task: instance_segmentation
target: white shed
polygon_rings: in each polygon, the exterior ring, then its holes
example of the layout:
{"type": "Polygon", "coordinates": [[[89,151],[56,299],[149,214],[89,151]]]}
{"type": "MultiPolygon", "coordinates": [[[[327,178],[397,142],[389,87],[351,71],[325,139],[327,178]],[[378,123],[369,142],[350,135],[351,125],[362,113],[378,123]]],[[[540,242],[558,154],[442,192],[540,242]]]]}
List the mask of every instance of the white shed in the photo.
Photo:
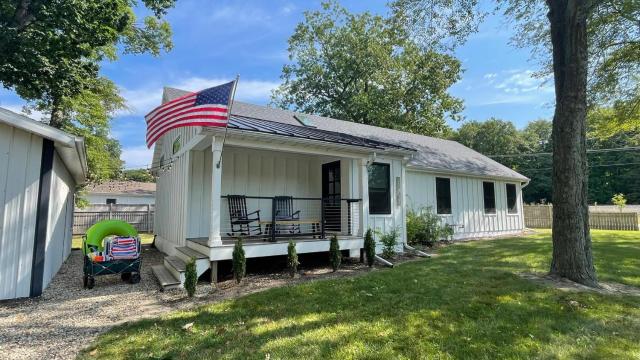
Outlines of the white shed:
{"type": "Polygon", "coordinates": [[[85,181],[87,166],[83,139],[71,135],[19,114],[0,108],[0,300],[14,298],[39,296],[46,287],[70,253],[75,187],[85,181]]]}

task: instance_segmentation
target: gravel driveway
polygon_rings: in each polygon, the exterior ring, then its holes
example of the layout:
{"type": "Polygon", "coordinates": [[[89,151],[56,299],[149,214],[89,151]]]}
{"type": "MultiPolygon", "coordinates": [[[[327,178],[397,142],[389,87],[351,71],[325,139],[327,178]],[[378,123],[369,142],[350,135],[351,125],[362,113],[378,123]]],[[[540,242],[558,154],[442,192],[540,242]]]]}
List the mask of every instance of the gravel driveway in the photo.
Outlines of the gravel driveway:
{"type": "Polygon", "coordinates": [[[116,275],[96,277],[96,286],[91,290],[83,289],[82,278],[82,253],[74,249],[69,257],[42,296],[38,298],[17,300],[0,303],[0,359],[71,359],[98,334],[121,322],[148,316],[152,316],[171,309],[160,301],[159,287],[151,271],[151,266],[162,262],[163,255],[155,249],[145,248],[143,253],[141,274],[142,279],[139,284],[133,285],[124,282],[116,275]]]}
{"type": "MultiPolygon", "coordinates": [[[[73,251],[42,296],[38,298],[0,302],[0,359],[72,359],[99,334],[120,323],[159,315],[166,312],[238,297],[275,287],[291,285],[314,280],[358,276],[376,270],[356,261],[344,259],[340,270],[335,272],[323,261],[302,269],[300,278],[291,279],[286,269],[249,274],[240,285],[231,279],[219,282],[215,288],[204,282],[199,282],[195,298],[187,298],[183,289],[161,292],[150,267],[162,263],[164,255],[157,250],[144,247],[143,252],[141,282],[135,285],[123,282],[118,275],[96,277],[95,287],[91,290],[82,289],[82,255],[80,251],[73,251]]],[[[397,262],[411,261],[414,257],[400,257],[397,262]]]]}

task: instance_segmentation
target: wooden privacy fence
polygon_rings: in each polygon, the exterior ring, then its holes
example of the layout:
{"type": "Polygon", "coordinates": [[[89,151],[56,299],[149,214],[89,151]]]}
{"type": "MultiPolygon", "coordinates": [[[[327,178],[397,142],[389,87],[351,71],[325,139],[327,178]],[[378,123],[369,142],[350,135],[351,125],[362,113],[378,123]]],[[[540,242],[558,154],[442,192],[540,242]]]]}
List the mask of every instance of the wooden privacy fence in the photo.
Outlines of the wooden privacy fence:
{"type": "Polygon", "coordinates": [[[116,204],[105,205],[101,204],[95,204],[82,209],[75,209],[74,213],[73,234],[84,234],[88,228],[99,221],[112,219],[123,220],[134,226],[140,232],[153,232],[154,210],[154,205],[140,204],[142,205],[116,204]]]}
{"type": "MultiPolygon", "coordinates": [[[[596,212],[590,211],[589,217],[590,229],[622,230],[629,230],[638,231],[640,227],[639,224],[640,223],[639,214],[634,212],[596,212]]],[[[552,212],[553,210],[551,205],[524,205],[524,213],[525,225],[530,228],[552,228],[552,212]]]]}

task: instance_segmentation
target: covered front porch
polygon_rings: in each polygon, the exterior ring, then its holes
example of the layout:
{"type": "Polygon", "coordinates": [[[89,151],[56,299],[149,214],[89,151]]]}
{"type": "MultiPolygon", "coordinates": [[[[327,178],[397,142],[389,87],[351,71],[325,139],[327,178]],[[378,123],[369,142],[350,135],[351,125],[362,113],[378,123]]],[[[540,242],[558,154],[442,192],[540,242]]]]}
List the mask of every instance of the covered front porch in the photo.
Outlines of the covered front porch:
{"type": "Polygon", "coordinates": [[[291,147],[279,142],[249,141],[242,139],[226,139],[223,152],[219,137],[211,135],[211,143],[189,151],[189,182],[187,202],[186,245],[191,248],[209,256],[211,261],[231,259],[232,250],[237,238],[242,238],[247,258],[283,255],[287,254],[287,245],[290,240],[296,241],[298,253],[326,252],[329,248],[329,239],[334,235],[338,238],[341,249],[350,250],[352,256],[359,256],[368,219],[367,190],[367,164],[372,154],[365,152],[338,151],[330,146],[301,146],[291,147]]]}

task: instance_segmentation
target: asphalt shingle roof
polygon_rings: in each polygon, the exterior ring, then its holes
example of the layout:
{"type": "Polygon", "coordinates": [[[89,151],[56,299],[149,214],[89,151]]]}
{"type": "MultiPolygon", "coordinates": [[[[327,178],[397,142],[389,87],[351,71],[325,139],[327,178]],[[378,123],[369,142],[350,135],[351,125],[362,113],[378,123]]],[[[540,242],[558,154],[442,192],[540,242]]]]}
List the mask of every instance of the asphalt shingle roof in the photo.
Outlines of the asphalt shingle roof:
{"type": "MultiPolygon", "coordinates": [[[[303,116],[310,120],[317,129],[345,134],[371,141],[394,145],[400,147],[416,150],[409,162],[409,167],[438,171],[458,173],[479,176],[485,176],[527,181],[528,178],[505,166],[455,141],[447,140],[362,124],[309,114],[302,114],[291,111],[235,101],[232,108],[232,115],[236,115],[236,118],[249,118],[254,120],[263,120],[285,124],[309,130],[296,119],[296,115],[303,116]]],[[[163,103],[187,93],[186,91],[172,88],[164,88],[163,103]]]]}

